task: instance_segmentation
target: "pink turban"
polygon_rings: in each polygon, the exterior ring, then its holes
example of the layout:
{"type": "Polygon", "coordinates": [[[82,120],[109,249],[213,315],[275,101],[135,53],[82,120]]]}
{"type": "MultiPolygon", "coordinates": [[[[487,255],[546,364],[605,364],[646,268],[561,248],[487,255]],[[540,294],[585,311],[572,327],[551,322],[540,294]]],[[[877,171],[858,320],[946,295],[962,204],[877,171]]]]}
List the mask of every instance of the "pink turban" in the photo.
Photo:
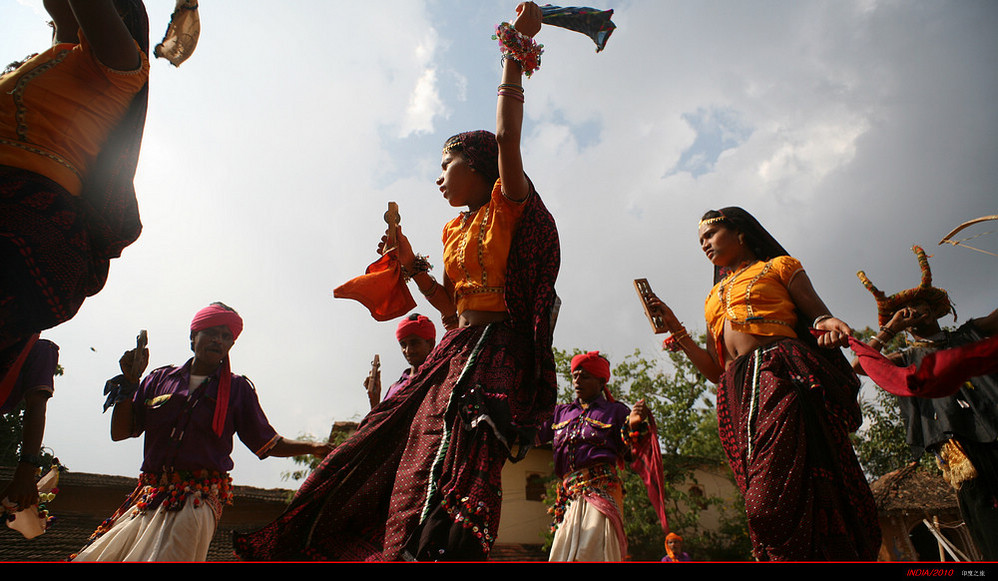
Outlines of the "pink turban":
{"type": "Polygon", "coordinates": [[[414,314],[402,320],[399,324],[396,331],[396,337],[398,341],[410,335],[415,335],[427,341],[435,341],[435,327],[428,317],[422,315],[414,314]]]}
{"type": "MultiPolygon", "coordinates": [[[[195,332],[218,326],[226,326],[231,332],[234,340],[238,338],[243,328],[243,322],[240,316],[234,311],[218,304],[213,304],[198,311],[191,323],[190,331],[195,332]]],[[[219,377],[219,385],[212,425],[213,430],[217,436],[221,437],[224,427],[230,392],[231,382],[231,376],[230,357],[227,356],[222,363],[222,367],[219,377]]]]}
{"type": "Polygon", "coordinates": [[[608,381],[611,375],[609,361],[604,357],[599,354],[599,351],[592,351],[585,354],[580,354],[573,357],[571,361],[571,370],[574,371],[579,367],[597,377],[608,381]]]}
{"type": "Polygon", "coordinates": [[[213,304],[198,311],[191,323],[190,330],[194,332],[217,326],[227,326],[233,335],[233,340],[237,339],[243,328],[243,319],[234,311],[217,304],[213,304]]]}

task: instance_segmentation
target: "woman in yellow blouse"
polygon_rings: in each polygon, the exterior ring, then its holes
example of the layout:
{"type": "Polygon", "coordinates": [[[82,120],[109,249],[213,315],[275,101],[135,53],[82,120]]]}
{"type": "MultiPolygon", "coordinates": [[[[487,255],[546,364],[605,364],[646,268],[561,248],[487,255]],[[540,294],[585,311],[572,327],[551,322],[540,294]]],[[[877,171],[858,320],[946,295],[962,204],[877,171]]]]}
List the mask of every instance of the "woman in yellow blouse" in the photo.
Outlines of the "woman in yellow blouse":
{"type": "Polygon", "coordinates": [[[244,559],[415,560],[480,560],[487,557],[498,531],[501,503],[501,469],[507,458],[520,459],[554,409],[557,391],[551,340],[560,254],[556,226],[524,172],[520,149],[524,96],[521,75],[530,73],[541,48],[531,39],[541,28],[541,10],[535,3],[520,3],[513,25],[504,23],[496,30],[504,48],[503,72],[498,91],[496,134],[477,130],[452,136],[444,145],[437,187],[451,207],[467,209],[444,227],[444,270],[441,283],[429,274],[428,259],[414,255],[408,239],[398,231],[397,257],[403,269],[442,316],[447,332],[415,373],[390,397],[373,408],[355,435],[330,454],[302,486],[286,513],[259,532],[235,538],[237,551],[244,559]]]}
{"type": "Polygon", "coordinates": [[[800,262],[790,256],[751,215],[736,206],[705,213],[698,226],[701,249],[715,266],[715,285],[706,300],[707,346],[701,347],[691,338],[672,311],[655,296],[650,303],[652,311],[663,318],[672,335],[665,343],[685,353],[707,379],[718,384],[717,406],[720,437],[746,505],[754,556],[760,560],[874,560],[880,543],[880,532],[873,499],[847,435],[862,423],[857,398],[859,382],[837,347],[845,345],[851,330],[846,323],[832,316],[814,289],[800,262]],[[823,331],[815,342],[809,329],[823,331]]]}

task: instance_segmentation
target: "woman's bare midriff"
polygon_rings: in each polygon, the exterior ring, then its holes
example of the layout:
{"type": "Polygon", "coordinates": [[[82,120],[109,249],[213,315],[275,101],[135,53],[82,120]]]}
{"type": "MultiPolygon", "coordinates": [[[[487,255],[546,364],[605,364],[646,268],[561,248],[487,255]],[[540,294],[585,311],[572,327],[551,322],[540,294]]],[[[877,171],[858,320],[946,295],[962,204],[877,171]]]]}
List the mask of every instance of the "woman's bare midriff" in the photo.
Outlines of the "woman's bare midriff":
{"type": "Polygon", "coordinates": [[[781,336],[768,336],[754,335],[732,330],[726,320],[725,325],[723,341],[726,352],[725,360],[726,362],[725,367],[731,364],[734,360],[759,348],[785,338],[781,336]]]}
{"type": "Polygon", "coordinates": [[[507,320],[509,317],[508,313],[504,311],[497,312],[491,311],[465,310],[459,316],[459,327],[480,326],[495,322],[507,320]]]}

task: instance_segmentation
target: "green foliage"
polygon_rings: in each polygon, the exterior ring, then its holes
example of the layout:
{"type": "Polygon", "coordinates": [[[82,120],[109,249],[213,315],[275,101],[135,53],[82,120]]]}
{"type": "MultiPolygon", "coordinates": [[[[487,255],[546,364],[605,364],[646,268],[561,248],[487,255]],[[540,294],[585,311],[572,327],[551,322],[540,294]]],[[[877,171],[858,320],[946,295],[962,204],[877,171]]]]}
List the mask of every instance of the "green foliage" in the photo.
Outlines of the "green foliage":
{"type": "MultiPolygon", "coordinates": [[[[694,473],[698,467],[726,467],[726,460],[718,437],[715,403],[716,387],[705,380],[683,354],[669,353],[672,370],[666,371],[658,361],[646,359],[636,350],[615,365],[608,386],[615,399],[631,404],[643,399],[654,416],[662,452],[667,515],[671,530],[683,536],[685,549],[697,560],[744,560],[749,558],[751,550],[742,500],[737,494],[735,499],[726,499],[702,494],[694,473]],[[721,531],[708,531],[700,524],[703,513],[711,508],[721,514],[722,526],[721,531]]],[[[659,560],[664,553],[664,534],[647,496],[645,486],[637,474],[627,470],[624,480],[624,518],[630,556],[634,560],[659,560]]],[[[561,380],[560,399],[565,402],[575,400],[571,385],[570,360],[581,351],[577,349],[571,352],[555,349],[555,358],[561,380]]]]}
{"type": "MultiPolygon", "coordinates": [[[[307,478],[312,471],[319,465],[323,459],[310,455],[295,456],[291,459],[298,468],[288,471],[284,471],[281,476],[283,480],[302,481],[307,478]]],[[[338,445],[345,441],[353,432],[338,430],[331,431],[328,441],[334,445],[338,445]]],[[[301,441],[317,442],[321,440],[310,434],[302,434],[296,439],[301,441]]]]}

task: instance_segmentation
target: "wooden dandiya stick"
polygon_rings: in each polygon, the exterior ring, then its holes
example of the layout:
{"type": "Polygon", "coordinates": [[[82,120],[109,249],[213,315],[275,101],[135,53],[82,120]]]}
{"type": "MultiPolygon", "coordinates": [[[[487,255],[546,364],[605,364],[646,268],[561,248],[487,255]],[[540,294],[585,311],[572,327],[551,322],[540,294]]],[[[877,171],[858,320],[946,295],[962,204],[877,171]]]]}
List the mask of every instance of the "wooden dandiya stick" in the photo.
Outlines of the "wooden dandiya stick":
{"type": "MultiPolygon", "coordinates": [[[[143,358],[142,356],[148,344],[148,331],[143,329],[138,333],[136,340],[136,345],[135,356],[132,362],[132,377],[136,377],[140,379],[144,366],[141,361],[143,358]]],[[[148,360],[144,363],[147,364],[148,360]]]]}
{"type": "Polygon", "coordinates": [[[386,243],[381,254],[383,255],[396,248],[397,240],[397,230],[400,223],[400,217],[397,203],[390,201],[388,204],[388,209],[384,215],[384,220],[388,225],[387,238],[386,243]]]}
{"type": "Polygon", "coordinates": [[[634,286],[642,302],[642,306],[655,334],[660,334],[670,332],[661,316],[652,313],[649,303],[650,299],[654,294],[647,279],[634,279],[634,286]]]}

